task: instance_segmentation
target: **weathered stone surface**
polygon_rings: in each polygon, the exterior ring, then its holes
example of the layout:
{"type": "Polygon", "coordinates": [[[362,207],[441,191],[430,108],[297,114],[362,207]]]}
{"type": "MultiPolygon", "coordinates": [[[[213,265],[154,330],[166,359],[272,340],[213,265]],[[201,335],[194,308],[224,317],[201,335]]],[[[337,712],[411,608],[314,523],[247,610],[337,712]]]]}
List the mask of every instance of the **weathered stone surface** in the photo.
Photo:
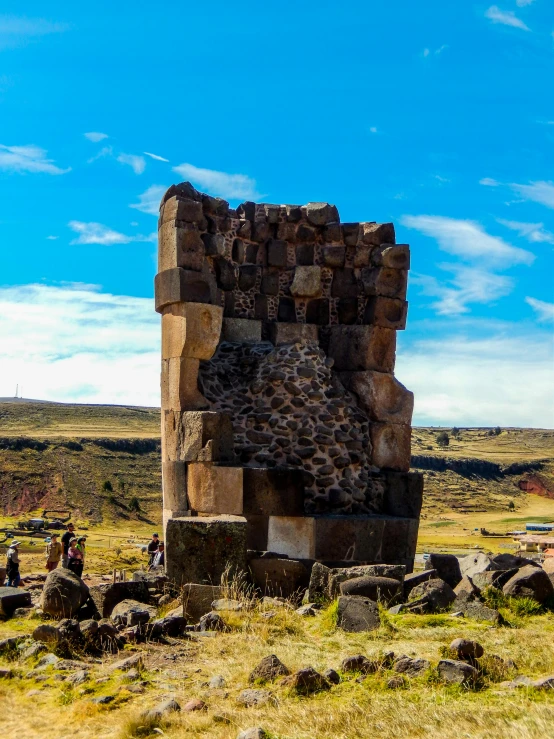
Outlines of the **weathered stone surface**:
{"type": "Polygon", "coordinates": [[[321,268],[317,266],[297,266],[295,270],[294,277],[290,290],[291,294],[296,297],[316,297],[320,295],[322,287],[321,280],[321,268]]]}
{"type": "Polygon", "coordinates": [[[321,593],[332,599],[342,592],[342,584],[352,580],[363,578],[374,578],[379,579],[383,578],[389,580],[396,581],[401,588],[404,578],[406,569],[404,565],[390,565],[386,564],[360,565],[348,567],[336,567],[331,569],[327,568],[317,562],[312,569],[312,577],[310,587],[312,587],[312,579],[314,582],[314,589],[316,578],[320,583],[321,593]]]}
{"type": "Polygon", "coordinates": [[[302,669],[295,673],[285,678],[281,681],[281,685],[301,695],[307,695],[324,690],[328,690],[331,686],[324,677],[311,667],[307,667],[302,669]]]}
{"type": "MultiPolygon", "coordinates": [[[[492,570],[504,571],[521,568],[527,566],[540,567],[540,565],[537,561],[508,553],[495,554],[491,559],[492,570]]],[[[548,562],[548,557],[544,562],[548,562]]]]}
{"type": "Polygon", "coordinates": [[[257,689],[246,689],[241,692],[237,698],[238,702],[247,707],[258,706],[264,705],[272,701],[272,695],[270,691],[257,689]]]}
{"type": "Polygon", "coordinates": [[[413,393],[407,390],[392,374],[369,370],[357,372],[344,372],[340,374],[343,384],[357,396],[359,405],[367,414],[370,420],[384,423],[411,424],[414,401],[413,393]]]}
{"type": "Polygon", "coordinates": [[[160,313],[169,305],[182,302],[193,303],[217,304],[218,296],[217,284],[213,275],[208,271],[199,272],[176,267],[158,273],[155,278],[155,310],[160,313]]]}
{"type": "Polygon", "coordinates": [[[187,494],[189,506],[192,511],[208,514],[220,514],[243,515],[243,467],[236,467],[218,466],[209,462],[190,462],[187,469],[187,494]]]}
{"type": "Polygon", "coordinates": [[[376,603],[370,599],[359,596],[340,596],[338,600],[338,624],[344,631],[353,632],[371,631],[380,627],[380,620],[378,607],[376,603]]]}
{"type": "Polygon", "coordinates": [[[419,472],[411,472],[407,473],[387,470],[383,474],[385,482],[385,491],[383,503],[383,513],[393,516],[419,520],[423,499],[423,474],[419,472]]]}
{"type": "Polygon", "coordinates": [[[456,595],[455,608],[462,607],[463,604],[476,600],[479,595],[479,590],[468,576],[464,576],[454,589],[456,595]]]}
{"type": "MultiPolygon", "coordinates": [[[[187,583],[183,585],[183,603],[184,615],[194,621],[198,621],[203,616],[211,611],[211,604],[215,601],[224,597],[225,590],[220,586],[210,585],[204,585],[193,583],[187,583]]],[[[182,613],[181,606],[177,612],[182,613]]]]}
{"type": "Polygon", "coordinates": [[[378,662],[369,660],[366,656],[360,654],[349,656],[342,660],[340,669],[344,672],[358,672],[365,675],[375,673],[378,668],[378,662]]]}
{"type": "Polygon", "coordinates": [[[530,597],[541,603],[543,602],[554,593],[554,588],[551,581],[546,572],[542,569],[528,565],[520,569],[503,587],[503,591],[506,595],[515,596],[525,596],[530,597]]]}
{"type": "Polygon", "coordinates": [[[172,519],[167,523],[166,534],[166,572],[169,578],[178,584],[190,582],[202,584],[219,583],[222,575],[228,566],[234,572],[246,570],[246,519],[238,516],[218,516],[216,517],[197,517],[172,519]]]}
{"type": "Polygon", "coordinates": [[[437,572],[434,570],[426,570],[422,572],[407,574],[404,579],[404,598],[408,599],[413,588],[437,577],[437,572]]]}
{"type": "Polygon", "coordinates": [[[268,550],[295,559],[315,559],[315,520],[310,517],[270,516],[268,527],[268,550]]]}
{"type": "Polygon", "coordinates": [[[331,327],[329,348],[328,355],[335,361],[335,368],[339,371],[356,371],[369,369],[387,373],[393,372],[394,367],[396,344],[396,331],[376,326],[346,326],[340,325],[331,327]]]}
{"type": "Polygon", "coordinates": [[[454,555],[447,554],[431,553],[427,561],[426,568],[436,570],[438,577],[448,583],[452,589],[461,581],[462,577],[458,558],[454,555]]]}
{"type": "Polygon", "coordinates": [[[223,340],[231,342],[256,343],[261,341],[262,323],[260,320],[256,320],[237,318],[223,318],[222,336],[223,340]]]}
{"type": "Polygon", "coordinates": [[[165,222],[158,230],[158,272],[180,267],[189,270],[201,272],[203,267],[205,249],[197,224],[185,223],[165,222]]]}
{"type": "Polygon", "coordinates": [[[90,596],[94,603],[98,612],[102,618],[108,618],[117,604],[125,600],[133,600],[142,603],[148,603],[149,597],[148,585],[146,581],[129,581],[127,582],[110,583],[93,586],[90,589],[90,596]]]}
{"type": "Polygon", "coordinates": [[[153,708],[147,711],[145,715],[147,719],[161,719],[173,713],[180,712],[181,708],[178,702],[174,699],[166,699],[153,708]]]}
{"type": "Polygon", "coordinates": [[[284,467],[266,468],[245,467],[243,482],[243,505],[244,515],[287,516],[302,516],[304,512],[304,488],[303,473],[301,469],[284,467]]]}
{"type": "Polygon", "coordinates": [[[162,223],[178,220],[178,221],[195,222],[203,220],[203,210],[201,202],[184,197],[180,195],[174,195],[165,202],[160,217],[162,223]]]}
{"type": "Polygon", "coordinates": [[[305,206],[307,219],[312,225],[319,226],[323,226],[331,223],[335,223],[339,222],[339,215],[336,206],[328,203],[320,202],[310,202],[305,206]]]}
{"type": "Polygon", "coordinates": [[[411,426],[406,424],[388,423],[372,423],[371,428],[372,458],[375,465],[381,468],[403,471],[407,472],[410,468],[411,452],[411,426]]]}
{"type": "Polygon", "coordinates": [[[249,563],[254,583],[265,595],[278,596],[286,598],[290,597],[308,584],[309,578],[309,571],[303,563],[294,559],[268,558],[252,558],[249,563]]]}
{"type": "Polygon", "coordinates": [[[369,296],[373,295],[377,295],[405,300],[407,287],[407,271],[387,268],[383,267],[379,268],[373,267],[363,268],[361,274],[361,279],[365,294],[369,296]]]}
{"type": "Polygon", "coordinates": [[[192,462],[233,462],[235,459],[232,422],[229,414],[211,411],[198,411],[176,412],[168,411],[162,415],[164,436],[163,458],[171,461],[192,462]]]}
{"type": "Polygon", "coordinates": [[[456,596],[453,590],[447,583],[440,579],[432,579],[413,588],[411,592],[411,599],[408,605],[411,610],[418,610],[422,612],[431,613],[446,609],[455,601],[456,596]]]}
{"type": "Polygon", "coordinates": [[[11,616],[17,608],[24,608],[32,606],[30,592],[18,588],[5,586],[0,588],[0,616],[11,616]]]}
{"type": "Polygon", "coordinates": [[[34,629],[32,636],[35,641],[43,642],[43,643],[55,645],[60,641],[60,634],[56,625],[46,624],[41,624],[34,629]]]}
{"type": "Polygon", "coordinates": [[[134,600],[123,600],[116,605],[112,611],[111,618],[114,623],[129,626],[133,626],[146,623],[156,615],[156,608],[134,600]]]}
{"type": "Polygon", "coordinates": [[[475,641],[462,638],[458,638],[453,640],[449,647],[450,650],[456,653],[459,659],[479,658],[483,656],[484,652],[482,645],[475,641]]]}
{"type": "Polygon", "coordinates": [[[110,665],[108,669],[109,673],[119,670],[127,672],[132,669],[137,669],[140,673],[144,668],[143,655],[139,653],[115,662],[110,665]]]}
{"type": "Polygon", "coordinates": [[[469,602],[462,609],[465,617],[481,621],[487,621],[498,625],[501,621],[500,613],[496,610],[488,607],[481,603],[475,602],[469,602]]]}
{"type": "Polygon", "coordinates": [[[89,595],[89,588],[81,579],[70,570],[64,568],[59,568],[47,574],[40,602],[41,609],[47,614],[56,618],[67,618],[75,615],[88,599],[89,595]]]}
{"type": "Polygon", "coordinates": [[[404,657],[397,660],[394,664],[394,671],[403,674],[405,674],[411,677],[416,676],[424,672],[430,668],[430,662],[424,659],[413,659],[409,657],[404,657]]]}
{"type": "Polygon", "coordinates": [[[365,597],[375,601],[381,601],[388,603],[398,597],[402,592],[402,582],[392,578],[373,576],[363,576],[344,581],[340,585],[340,591],[342,595],[356,595],[365,597]]]}
{"type": "Polygon", "coordinates": [[[302,344],[317,343],[318,339],[318,332],[316,324],[304,323],[288,323],[278,322],[269,324],[269,340],[276,346],[280,346],[286,344],[298,343],[302,344]]]}
{"type": "Polygon", "coordinates": [[[408,245],[402,244],[395,245],[383,243],[372,251],[372,263],[377,266],[381,266],[388,268],[402,270],[410,270],[410,249],[408,245]]]}
{"type": "Polygon", "coordinates": [[[488,571],[492,569],[490,557],[480,551],[479,553],[469,555],[458,560],[460,572],[461,576],[466,576],[471,578],[475,575],[482,572],[488,571]]]}
{"type": "Polygon", "coordinates": [[[237,739],[268,739],[269,735],[265,730],[259,727],[251,727],[241,732],[237,735],[237,739]]]}
{"type": "Polygon", "coordinates": [[[394,225],[391,223],[385,223],[365,222],[360,224],[361,238],[364,244],[378,246],[382,244],[394,244],[395,240],[395,234],[394,225]]]}
{"type": "Polygon", "coordinates": [[[249,679],[251,683],[258,681],[269,681],[281,676],[287,676],[291,674],[290,670],[280,661],[276,655],[272,654],[262,659],[262,660],[253,670],[250,674],[249,679]]]}
{"type": "Polygon", "coordinates": [[[470,685],[474,683],[478,676],[478,672],[476,668],[466,662],[446,659],[439,661],[437,668],[440,676],[444,682],[451,684],[470,685]]]}
{"type": "Polygon", "coordinates": [[[161,381],[161,389],[162,411],[167,412],[191,411],[205,409],[210,406],[198,388],[198,375],[200,359],[176,357],[162,360],[161,381]]]}
{"type": "Polygon", "coordinates": [[[211,358],[217,346],[221,334],[223,310],[218,306],[201,303],[178,303],[171,305],[164,309],[162,316],[162,359],[168,359],[178,357],[206,360],[211,358]]]}
{"type": "Polygon", "coordinates": [[[381,296],[369,296],[367,300],[364,315],[364,323],[370,324],[396,330],[403,330],[406,326],[407,311],[408,305],[405,300],[381,296]]]}

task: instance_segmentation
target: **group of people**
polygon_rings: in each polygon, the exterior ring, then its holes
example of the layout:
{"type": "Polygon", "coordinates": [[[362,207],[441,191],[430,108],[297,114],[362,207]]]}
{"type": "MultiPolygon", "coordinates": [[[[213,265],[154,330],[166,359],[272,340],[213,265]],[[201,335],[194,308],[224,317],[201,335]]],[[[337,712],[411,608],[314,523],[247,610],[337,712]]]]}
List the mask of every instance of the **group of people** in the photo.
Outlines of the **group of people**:
{"type": "MultiPolygon", "coordinates": [[[[69,569],[81,577],[84,569],[86,542],[86,536],[75,537],[74,523],[69,523],[66,531],[58,542],[58,534],[53,533],[47,542],[46,551],[46,569],[50,572],[56,569],[61,561],[62,567],[69,569]]],[[[20,583],[20,560],[19,553],[20,541],[13,540],[8,549],[6,563],[6,574],[9,587],[18,587],[20,583]]]]}
{"type": "Polygon", "coordinates": [[[149,558],[148,565],[148,570],[165,565],[165,548],[164,543],[160,541],[158,533],[154,533],[151,540],[148,545],[147,550],[149,558]]]}

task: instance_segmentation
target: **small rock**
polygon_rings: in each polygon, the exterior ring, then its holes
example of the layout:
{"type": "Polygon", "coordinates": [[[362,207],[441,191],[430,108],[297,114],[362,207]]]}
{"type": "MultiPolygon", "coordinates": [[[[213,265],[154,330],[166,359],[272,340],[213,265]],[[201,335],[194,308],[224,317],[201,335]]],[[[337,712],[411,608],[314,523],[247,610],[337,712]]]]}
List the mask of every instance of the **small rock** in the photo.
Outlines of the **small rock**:
{"type": "Polygon", "coordinates": [[[409,610],[409,608],[407,604],[398,604],[389,608],[388,609],[388,613],[395,615],[405,612],[409,610]]]}
{"type": "Polygon", "coordinates": [[[295,673],[282,679],[281,684],[300,694],[306,695],[325,690],[327,690],[331,687],[324,677],[311,667],[307,667],[302,669],[295,673]]]}
{"type": "Polygon", "coordinates": [[[456,600],[456,595],[451,586],[441,579],[432,579],[414,588],[411,592],[411,600],[408,604],[409,610],[415,610],[427,613],[431,613],[443,610],[449,607],[456,600]]]}
{"type": "Polygon", "coordinates": [[[173,600],[172,596],[168,594],[161,596],[158,602],[158,607],[162,607],[172,602],[173,600]]]}
{"type": "Polygon", "coordinates": [[[478,658],[482,657],[484,653],[483,647],[478,642],[461,638],[456,638],[450,645],[449,649],[457,654],[458,659],[478,658]]]}
{"type": "Polygon", "coordinates": [[[222,598],[216,600],[212,602],[211,607],[214,611],[239,611],[247,609],[248,605],[247,603],[232,599],[222,598]]]}
{"type": "Polygon", "coordinates": [[[35,641],[51,644],[57,644],[60,639],[60,634],[57,627],[50,624],[41,624],[34,629],[32,637],[35,641]]]}
{"type": "Polygon", "coordinates": [[[37,664],[37,669],[45,669],[50,666],[55,665],[61,661],[55,654],[49,653],[41,658],[37,664]]]}
{"type": "Polygon", "coordinates": [[[350,579],[340,584],[340,590],[342,595],[359,596],[367,598],[373,601],[383,601],[387,603],[397,597],[402,593],[402,583],[393,578],[367,575],[350,579]]]}
{"type": "Polygon", "coordinates": [[[160,719],[172,713],[179,712],[181,708],[178,702],[173,699],[166,699],[160,703],[155,707],[144,714],[149,719],[160,719]]]}
{"type": "Polygon", "coordinates": [[[441,677],[446,683],[453,684],[467,684],[475,682],[478,676],[478,670],[474,667],[462,661],[445,659],[438,662],[438,671],[441,677]]]}
{"type": "Polygon", "coordinates": [[[376,603],[370,599],[359,596],[340,596],[338,600],[338,626],[345,631],[355,633],[365,631],[371,631],[380,627],[380,620],[378,607],[376,603]]]}
{"type": "Polygon", "coordinates": [[[131,682],[140,678],[140,674],[138,670],[134,668],[133,668],[124,674],[123,679],[127,682],[131,682]]]}
{"type": "Polygon", "coordinates": [[[363,674],[371,674],[376,672],[379,666],[377,662],[371,661],[363,655],[360,654],[347,657],[341,662],[341,671],[346,672],[359,672],[363,674]]]}
{"type": "Polygon", "coordinates": [[[301,616],[316,616],[317,612],[315,604],[311,603],[307,603],[296,609],[296,613],[301,616]]]}
{"type": "Polygon", "coordinates": [[[41,690],[33,689],[34,690],[29,690],[26,694],[27,697],[35,697],[41,695],[42,691],[41,690]]]}
{"type": "Polygon", "coordinates": [[[554,588],[548,574],[542,569],[531,565],[527,565],[519,570],[503,587],[504,594],[512,596],[524,596],[531,597],[541,604],[550,596],[554,593],[554,588]]]}
{"type": "Polygon", "coordinates": [[[340,675],[334,669],[330,668],[323,673],[323,677],[331,684],[338,684],[341,682],[340,675]]]}
{"type": "Polygon", "coordinates": [[[292,605],[283,598],[277,597],[264,596],[262,599],[261,604],[264,607],[273,607],[293,609],[292,605]]]}
{"type": "Polygon", "coordinates": [[[219,614],[213,611],[211,611],[201,617],[196,630],[201,632],[212,631],[219,631],[224,632],[229,630],[229,628],[219,614]]]}
{"type": "Polygon", "coordinates": [[[189,712],[198,711],[207,709],[206,703],[199,699],[192,699],[185,704],[183,708],[184,711],[189,712]]]}
{"type": "Polygon", "coordinates": [[[269,681],[281,676],[287,676],[291,674],[289,669],[278,659],[276,655],[272,654],[262,659],[261,661],[250,674],[249,678],[249,682],[255,682],[256,680],[269,681]]]}
{"type": "Polygon", "coordinates": [[[209,688],[214,689],[224,688],[226,686],[226,682],[222,675],[216,675],[211,678],[208,684],[209,688]]]}
{"type": "Polygon", "coordinates": [[[392,689],[400,689],[406,687],[406,681],[402,675],[398,675],[389,679],[387,682],[387,688],[392,689]]]}
{"type": "Polygon", "coordinates": [[[459,560],[455,555],[445,554],[431,553],[426,564],[426,568],[436,570],[438,577],[453,588],[461,581],[462,577],[459,560]]]}
{"type": "Polygon", "coordinates": [[[19,607],[15,609],[12,615],[13,618],[21,618],[30,616],[33,611],[33,609],[30,605],[29,607],[19,607]]]}
{"type": "Polygon", "coordinates": [[[463,618],[465,614],[464,613],[463,611],[456,611],[452,613],[451,612],[451,617],[458,618],[463,618]]]}
{"type": "Polygon", "coordinates": [[[35,642],[29,646],[24,649],[21,654],[21,659],[25,660],[33,658],[47,651],[46,645],[40,642],[35,642]]]}
{"type": "Polygon", "coordinates": [[[93,619],[88,619],[81,622],[80,625],[81,634],[87,639],[92,639],[98,633],[99,629],[99,625],[97,621],[93,619]]]}
{"type": "Polygon", "coordinates": [[[113,672],[117,670],[126,671],[130,670],[134,668],[140,671],[140,670],[144,669],[143,659],[141,654],[136,654],[129,657],[114,663],[108,667],[108,672],[113,672]]]}
{"type": "Polygon", "coordinates": [[[247,707],[263,705],[268,703],[272,699],[272,695],[269,690],[247,689],[242,691],[238,697],[237,701],[247,707]]]}
{"type": "Polygon", "coordinates": [[[474,602],[476,603],[468,603],[464,609],[464,616],[468,618],[490,622],[494,624],[500,624],[502,620],[499,611],[488,607],[481,603],[474,602]]]}
{"type": "Polygon", "coordinates": [[[242,731],[237,735],[237,739],[268,739],[269,735],[262,728],[258,727],[252,727],[243,731],[242,731]]]}
{"type": "Polygon", "coordinates": [[[0,668],[0,679],[9,679],[13,677],[13,673],[10,669],[6,668],[0,668]]]}
{"type": "Polygon", "coordinates": [[[100,696],[92,699],[92,703],[99,705],[106,705],[110,703],[115,699],[115,695],[103,695],[105,696],[100,696]]]}
{"type": "Polygon", "coordinates": [[[83,683],[88,679],[89,673],[85,670],[80,670],[73,673],[66,678],[66,682],[74,685],[78,685],[83,683]]]}
{"type": "Polygon", "coordinates": [[[544,689],[553,690],[554,688],[554,675],[546,677],[533,681],[532,686],[537,689],[546,690],[544,689]]]}
{"type": "Polygon", "coordinates": [[[395,672],[406,674],[410,676],[415,676],[425,671],[430,668],[430,662],[424,659],[413,659],[409,657],[405,657],[398,660],[394,663],[394,668],[395,672]]]}

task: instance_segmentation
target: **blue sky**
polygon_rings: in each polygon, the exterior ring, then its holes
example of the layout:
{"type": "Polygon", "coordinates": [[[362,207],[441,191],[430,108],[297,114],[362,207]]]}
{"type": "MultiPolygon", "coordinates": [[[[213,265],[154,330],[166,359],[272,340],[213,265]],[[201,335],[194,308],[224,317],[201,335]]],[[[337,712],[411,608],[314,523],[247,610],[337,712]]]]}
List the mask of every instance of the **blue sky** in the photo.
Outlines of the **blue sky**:
{"type": "Polygon", "coordinates": [[[325,200],[337,204],[342,220],[395,221],[398,242],[412,244],[408,330],[400,336],[396,376],[416,393],[416,424],[553,426],[554,228],[554,7],[550,0],[503,0],[499,3],[394,0],[383,2],[179,3],[165,9],[155,2],[95,2],[93,10],[60,2],[22,4],[4,0],[0,24],[0,396],[12,396],[19,382],[25,396],[67,401],[157,404],[159,328],[152,304],[157,202],[169,184],[189,178],[198,188],[230,200],[257,199],[277,203],[325,200]]]}

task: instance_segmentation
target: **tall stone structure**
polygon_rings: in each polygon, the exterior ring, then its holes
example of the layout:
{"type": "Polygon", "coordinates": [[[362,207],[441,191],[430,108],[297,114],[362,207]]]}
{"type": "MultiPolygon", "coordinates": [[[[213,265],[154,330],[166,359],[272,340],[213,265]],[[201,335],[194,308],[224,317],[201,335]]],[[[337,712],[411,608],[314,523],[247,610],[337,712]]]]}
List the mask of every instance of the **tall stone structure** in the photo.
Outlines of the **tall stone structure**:
{"type": "Polygon", "coordinates": [[[309,202],[306,206],[242,203],[235,211],[226,201],[197,192],[189,182],[171,186],[162,199],[159,223],[159,270],[155,282],[156,309],[162,316],[162,449],[164,519],[167,573],[178,582],[217,582],[226,565],[246,569],[246,550],[270,552],[301,561],[338,561],[413,564],[423,489],[422,475],[409,472],[413,394],[394,378],[396,331],[406,328],[406,290],[410,257],[408,245],[396,245],[394,227],[389,223],[341,223],[335,205],[309,202]]]}

